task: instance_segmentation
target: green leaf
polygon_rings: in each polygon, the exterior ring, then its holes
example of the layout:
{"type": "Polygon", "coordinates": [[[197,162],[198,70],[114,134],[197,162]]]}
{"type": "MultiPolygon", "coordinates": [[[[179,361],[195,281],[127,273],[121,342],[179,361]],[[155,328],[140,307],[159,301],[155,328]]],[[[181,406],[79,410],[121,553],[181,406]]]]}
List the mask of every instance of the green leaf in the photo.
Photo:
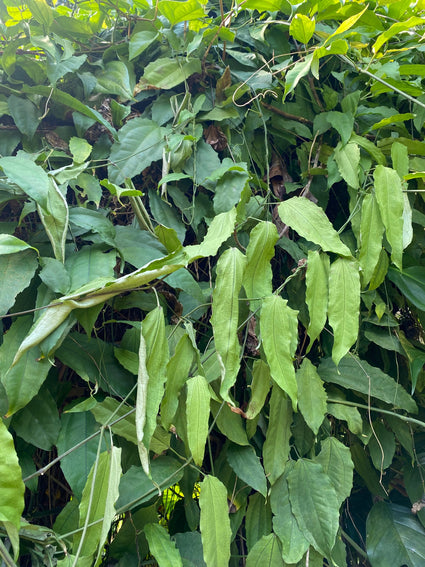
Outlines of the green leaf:
{"type": "Polygon", "coordinates": [[[53,178],[51,176],[48,189],[46,206],[45,208],[38,204],[37,209],[53,249],[55,258],[62,262],[65,262],[65,245],[68,226],[69,215],[67,202],[57,186],[53,178]]]}
{"type": "Polygon", "coordinates": [[[207,380],[202,376],[198,375],[187,381],[186,415],[187,417],[187,436],[189,448],[191,452],[196,465],[201,466],[204,458],[205,445],[208,434],[208,426],[210,410],[210,395],[207,380]]]}
{"type": "Polygon", "coordinates": [[[135,98],[133,94],[136,81],[132,65],[128,63],[127,64],[122,61],[109,61],[101,71],[96,74],[97,84],[95,89],[99,92],[109,94],[114,94],[118,96],[124,101],[135,98]]]}
{"type": "Polygon", "coordinates": [[[309,315],[309,323],[307,331],[310,338],[310,342],[308,350],[310,350],[314,342],[323,329],[326,322],[328,303],[328,287],[330,260],[328,255],[315,251],[309,250],[308,253],[306,277],[306,303],[308,307],[309,315]]]}
{"type": "Polygon", "coordinates": [[[32,14],[35,20],[44,26],[48,29],[52,25],[54,18],[55,11],[49,6],[45,0],[28,0],[26,3],[32,14]]]}
{"type": "Polygon", "coordinates": [[[363,424],[362,417],[359,411],[356,407],[352,407],[345,405],[342,403],[327,403],[327,413],[333,416],[337,419],[346,421],[349,429],[353,434],[358,435],[362,434],[363,428],[363,424]]]}
{"type": "Polygon", "coordinates": [[[347,389],[356,391],[368,396],[374,397],[387,403],[394,407],[401,408],[413,413],[417,413],[417,407],[415,402],[402,386],[396,382],[393,378],[381,371],[379,368],[372,366],[365,361],[358,358],[353,355],[349,355],[342,359],[337,368],[330,358],[323,359],[318,368],[319,374],[324,381],[340,385],[347,389]]]}
{"type": "Polygon", "coordinates": [[[270,262],[273,257],[275,252],[274,248],[278,239],[278,235],[276,227],[273,223],[264,221],[257,224],[252,230],[250,234],[250,240],[246,252],[247,261],[243,279],[243,285],[247,297],[250,301],[251,311],[255,312],[257,308],[261,306],[261,299],[272,294],[272,271],[270,262]]]}
{"type": "Polygon", "coordinates": [[[403,32],[411,32],[414,27],[423,25],[423,19],[415,16],[401,22],[397,22],[391,25],[389,28],[379,35],[372,48],[375,55],[379,51],[383,44],[385,43],[394,36],[402,33],[403,32]]]}
{"type": "Polygon", "coordinates": [[[163,146],[165,146],[164,129],[159,127],[156,123],[148,119],[137,117],[127,122],[119,131],[118,136],[118,140],[113,144],[110,155],[110,164],[108,168],[108,172],[110,181],[118,185],[122,184],[126,178],[131,178],[140,173],[153,162],[162,159],[163,146]]]}
{"type": "Polygon", "coordinates": [[[245,418],[251,420],[255,418],[261,411],[264,405],[266,398],[271,386],[271,376],[269,367],[263,360],[259,359],[254,361],[252,371],[251,396],[248,408],[245,413],[245,418]]]}
{"type": "Polygon", "coordinates": [[[377,470],[382,471],[388,468],[392,463],[394,456],[396,447],[395,438],[393,432],[386,429],[386,427],[380,421],[376,421],[373,425],[372,435],[368,444],[370,454],[373,464],[377,470]]]}
{"type": "Polygon", "coordinates": [[[150,552],[155,558],[159,567],[183,567],[182,559],[178,550],[170,539],[169,535],[165,528],[158,524],[146,524],[144,528],[144,532],[149,545],[150,552]]]}
{"type": "Polygon", "coordinates": [[[390,168],[378,165],[375,170],[374,175],[375,193],[381,216],[386,232],[386,237],[391,247],[391,259],[401,271],[402,268],[403,240],[403,221],[404,201],[401,182],[400,178],[396,171],[390,168]]]}
{"type": "Polygon", "coordinates": [[[140,335],[139,358],[139,364],[137,384],[136,415],[136,429],[140,460],[145,471],[149,476],[149,446],[157,424],[157,414],[164,391],[164,385],[166,377],[166,366],[169,358],[168,345],[165,335],[165,325],[163,312],[161,307],[157,307],[147,315],[143,321],[140,335]]]}
{"type": "Polygon", "coordinates": [[[150,88],[171,89],[180,84],[192,75],[196,73],[201,73],[201,61],[197,58],[188,58],[180,60],[176,58],[170,58],[164,57],[151,62],[145,67],[143,76],[139,84],[141,88],[150,88]]]}
{"type": "Polygon", "coordinates": [[[100,556],[105,541],[116,513],[114,505],[119,495],[118,489],[121,473],[120,461],[121,457],[121,449],[113,446],[109,451],[101,453],[93,465],[87,480],[79,507],[79,528],[87,527],[83,538],[81,532],[76,532],[74,540],[74,549],[79,549],[81,556],[87,556],[92,555],[98,550],[96,562],[100,556]]]}
{"type": "Polygon", "coordinates": [[[329,295],[328,312],[329,322],[332,327],[334,334],[334,343],[332,351],[332,358],[337,366],[341,359],[346,355],[350,348],[357,339],[359,324],[360,292],[360,282],[358,266],[356,262],[345,258],[339,258],[330,266],[329,281],[329,295]]]}
{"type": "Polygon", "coordinates": [[[85,139],[72,136],[69,142],[69,147],[74,159],[74,162],[79,164],[85,162],[90,155],[92,150],[92,146],[85,139]]]}
{"type": "Polygon", "coordinates": [[[134,33],[130,36],[129,46],[129,59],[130,61],[135,58],[142,53],[156,40],[158,36],[158,32],[151,30],[146,30],[134,33]]]}
{"type": "Polygon", "coordinates": [[[281,203],[278,207],[279,215],[282,221],[296,231],[299,235],[312,242],[319,245],[325,251],[329,251],[346,256],[350,256],[351,254],[347,246],[343,244],[335,230],[326,216],[324,211],[307,198],[301,197],[293,197],[281,203]]]}
{"type": "Polygon", "coordinates": [[[102,402],[98,403],[93,407],[90,410],[99,424],[104,425],[109,425],[111,421],[120,420],[110,427],[114,433],[137,445],[137,441],[135,421],[135,413],[128,414],[131,410],[128,406],[119,402],[113,398],[107,396],[102,402]]]}
{"type": "Polygon", "coordinates": [[[425,530],[413,514],[410,509],[395,505],[390,505],[384,502],[376,502],[368,515],[366,527],[367,535],[367,554],[372,567],[386,567],[390,565],[407,565],[411,567],[421,567],[425,560],[425,530]]]}
{"type": "Polygon", "coordinates": [[[339,525],[339,504],[336,492],[329,478],[325,473],[320,465],[304,459],[299,459],[290,470],[287,476],[292,511],[304,536],[314,548],[325,556],[329,555],[334,546],[339,525]]]}
{"type": "Polygon", "coordinates": [[[40,123],[39,117],[40,115],[37,107],[29,99],[18,97],[12,94],[8,99],[8,106],[10,114],[19,130],[23,135],[29,138],[33,137],[40,123]]]}
{"type": "Polygon", "coordinates": [[[246,514],[246,520],[245,524],[246,538],[248,551],[252,549],[256,542],[262,537],[270,533],[272,525],[272,517],[269,500],[266,500],[259,492],[252,494],[249,498],[249,502],[246,514]]]}
{"type": "Polygon", "coordinates": [[[267,496],[267,483],[263,468],[260,463],[260,461],[252,447],[236,445],[230,445],[227,450],[227,461],[235,473],[238,477],[265,497],[267,496]]]}
{"type": "Polygon", "coordinates": [[[188,258],[188,262],[191,262],[200,257],[215,255],[218,249],[233,233],[236,220],[236,208],[229,211],[216,215],[209,226],[207,234],[202,243],[198,245],[185,246],[185,248],[188,258]]]}
{"type": "MultiPolygon", "coordinates": [[[[19,293],[28,287],[37,269],[38,265],[37,259],[33,251],[28,249],[21,252],[13,253],[9,253],[0,256],[0,271],[1,275],[0,282],[0,315],[5,315],[13,305],[16,297],[19,293]]],[[[8,244],[3,245],[9,249],[15,247],[17,243],[10,244],[9,238],[14,238],[12,236],[2,240],[1,236],[7,236],[1,234],[0,239],[0,249],[3,249],[2,241],[7,240],[8,244]]],[[[27,249],[29,247],[21,241],[14,239],[22,243],[22,245],[18,244],[17,248],[23,247],[24,244],[27,249]]]]}
{"type": "Polygon", "coordinates": [[[339,173],[349,186],[357,189],[359,186],[359,180],[358,176],[359,172],[360,156],[360,150],[356,142],[350,142],[345,145],[339,143],[335,149],[334,153],[334,157],[338,167],[339,173]]]}
{"type": "Polygon", "coordinates": [[[309,42],[314,33],[315,29],[315,22],[305,15],[301,14],[296,14],[292,20],[290,25],[289,32],[292,37],[296,40],[306,44],[309,42]]]}
{"type": "Polygon", "coordinates": [[[167,18],[172,26],[180,22],[196,20],[197,19],[201,19],[205,17],[205,12],[204,3],[196,0],[176,1],[178,0],[160,0],[158,3],[158,11],[167,18]]]}
{"type": "Polygon", "coordinates": [[[297,61],[295,65],[286,73],[285,80],[285,89],[283,97],[282,102],[284,102],[288,94],[290,94],[296,87],[301,79],[309,73],[312,64],[314,53],[310,53],[304,59],[297,61]]]}
{"type": "Polygon", "coordinates": [[[217,264],[217,276],[212,301],[212,313],[211,322],[213,329],[215,345],[218,354],[224,367],[224,375],[220,387],[220,393],[223,398],[230,401],[228,390],[234,385],[240,366],[240,347],[238,335],[239,298],[246,258],[237,248],[232,248],[225,251],[221,256],[217,264]]]}
{"type": "Polygon", "coordinates": [[[413,266],[400,271],[392,267],[388,271],[388,277],[400,290],[407,299],[420,310],[425,311],[425,269],[421,266],[413,266]]]}
{"type": "Polygon", "coordinates": [[[207,475],[201,483],[200,488],[199,504],[201,509],[200,518],[200,528],[202,539],[204,559],[208,567],[227,566],[230,558],[230,545],[232,534],[230,526],[230,521],[228,513],[227,492],[225,486],[214,476],[207,475]]]}
{"type": "Polygon", "coordinates": [[[6,391],[9,403],[8,416],[12,415],[29,403],[31,399],[35,396],[45,379],[51,367],[50,362],[46,359],[41,358],[40,348],[36,346],[26,352],[17,364],[12,366],[13,358],[21,342],[27,334],[31,326],[32,320],[30,316],[17,318],[3,338],[3,342],[0,348],[0,372],[1,380],[6,391]]]}
{"type": "Polygon", "coordinates": [[[31,160],[13,156],[14,157],[4,157],[0,158],[0,166],[3,170],[5,174],[11,181],[17,185],[30,197],[43,208],[47,210],[48,206],[49,178],[46,172],[41,167],[37,165],[31,160]]]}
{"type": "Polygon", "coordinates": [[[0,522],[10,522],[19,531],[21,520],[21,516],[24,510],[24,498],[25,486],[22,480],[22,472],[18,460],[14,445],[13,439],[2,419],[0,419],[0,518],[0,522]]]}
{"type": "Polygon", "coordinates": [[[307,424],[314,433],[317,434],[327,411],[327,407],[326,402],[327,398],[322,381],[318,374],[315,366],[306,358],[305,358],[296,374],[298,389],[298,402],[299,408],[307,424]]]}
{"type": "Polygon", "coordinates": [[[353,472],[354,466],[351,457],[350,449],[346,447],[334,437],[328,437],[322,442],[321,451],[315,458],[315,462],[318,462],[322,467],[324,471],[329,477],[337,495],[340,506],[348,496],[349,498],[353,485],[353,472]]]}
{"type": "Polygon", "coordinates": [[[246,567],[284,567],[284,564],[278,540],[276,536],[272,533],[263,536],[254,546],[250,551],[246,559],[246,567]]]}
{"type": "Polygon", "coordinates": [[[282,546],[282,557],[286,563],[298,563],[302,558],[309,547],[309,542],[304,536],[300,528],[292,511],[289,496],[289,490],[286,476],[291,468],[288,464],[287,471],[274,484],[271,489],[270,500],[273,513],[273,531],[278,536],[282,546]]]}
{"type": "Polygon", "coordinates": [[[22,240],[14,236],[7,234],[0,234],[0,255],[7,255],[12,254],[26,250],[30,248],[30,249],[38,251],[22,240]]]}
{"type": "Polygon", "coordinates": [[[247,0],[243,7],[250,10],[257,10],[260,12],[269,11],[267,12],[281,11],[286,14],[290,13],[290,9],[289,4],[286,0],[247,0]],[[289,12],[287,11],[289,8],[289,12]]]}
{"type": "Polygon", "coordinates": [[[292,416],[292,410],[290,401],[284,392],[280,389],[278,385],[274,383],[270,400],[270,407],[269,422],[263,449],[263,453],[264,469],[272,486],[283,472],[289,455],[290,447],[292,416]]]}
{"type": "Polygon", "coordinates": [[[211,409],[218,428],[230,441],[240,445],[249,445],[249,443],[246,432],[244,428],[241,416],[231,411],[230,407],[224,403],[221,405],[213,400],[211,400],[211,409]]]}
{"type": "Polygon", "coordinates": [[[382,242],[384,227],[382,222],[376,197],[374,193],[367,193],[363,200],[361,213],[360,236],[360,248],[359,261],[362,272],[362,279],[364,286],[369,283],[379,260],[382,248],[382,242]]]}

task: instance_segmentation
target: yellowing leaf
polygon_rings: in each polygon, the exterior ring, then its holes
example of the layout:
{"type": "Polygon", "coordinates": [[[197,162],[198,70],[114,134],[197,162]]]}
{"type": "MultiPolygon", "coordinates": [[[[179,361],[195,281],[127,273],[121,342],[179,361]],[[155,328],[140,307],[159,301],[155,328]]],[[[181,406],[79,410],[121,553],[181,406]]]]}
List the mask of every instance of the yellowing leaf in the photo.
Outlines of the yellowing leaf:
{"type": "Polygon", "coordinates": [[[329,297],[328,312],[329,322],[332,327],[334,335],[334,343],[332,353],[332,358],[336,365],[337,365],[357,339],[359,324],[360,290],[360,282],[358,265],[355,261],[343,258],[339,258],[330,266],[329,283],[329,297]]]}
{"type": "Polygon", "coordinates": [[[315,28],[315,22],[305,15],[301,14],[296,14],[292,20],[290,26],[289,32],[292,37],[296,40],[306,44],[308,43],[313,35],[315,28]]]}
{"type": "Polygon", "coordinates": [[[379,51],[383,44],[389,40],[392,37],[403,32],[409,32],[416,26],[423,26],[423,19],[419,17],[412,17],[407,20],[403,22],[397,22],[390,26],[386,31],[379,35],[372,48],[375,54],[379,51]]]}

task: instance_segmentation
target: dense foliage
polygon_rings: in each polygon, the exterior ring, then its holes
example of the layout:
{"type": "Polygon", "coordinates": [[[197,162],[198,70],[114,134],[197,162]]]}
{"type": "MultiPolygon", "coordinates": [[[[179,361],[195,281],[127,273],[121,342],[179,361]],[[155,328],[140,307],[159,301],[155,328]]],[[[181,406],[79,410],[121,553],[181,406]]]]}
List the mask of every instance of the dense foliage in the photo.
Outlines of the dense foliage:
{"type": "Polygon", "coordinates": [[[4,0],[0,5],[0,302],[2,334],[0,353],[0,555],[4,565],[100,565],[193,567],[319,565],[422,566],[425,561],[425,372],[425,202],[424,2],[308,0],[293,5],[287,0],[206,1],[92,0],[86,1],[4,0]]]}

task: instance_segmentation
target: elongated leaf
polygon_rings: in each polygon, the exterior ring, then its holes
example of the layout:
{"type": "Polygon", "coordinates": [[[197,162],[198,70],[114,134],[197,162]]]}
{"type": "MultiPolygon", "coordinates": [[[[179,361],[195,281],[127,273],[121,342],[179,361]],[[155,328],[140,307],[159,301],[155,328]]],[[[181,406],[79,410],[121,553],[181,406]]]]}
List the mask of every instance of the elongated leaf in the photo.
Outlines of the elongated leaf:
{"type": "Polygon", "coordinates": [[[312,242],[319,245],[324,250],[347,256],[351,255],[349,249],[343,244],[335,230],[326,216],[323,210],[308,199],[301,197],[292,197],[279,205],[278,209],[279,215],[283,222],[296,231],[299,235],[312,242]]]}
{"type": "Polygon", "coordinates": [[[299,408],[307,424],[316,435],[325,416],[327,409],[326,401],[327,397],[324,389],[322,380],[319,376],[315,367],[307,358],[305,358],[296,374],[298,389],[298,402],[299,408]]]}
{"type": "Polygon", "coordinates": [[[346,447],[334,437],[328,437],[322,444],[321,450],[315,459],[322,467],[325,473],[328,475],[338,497],[339,505],[343,503],[345,499],[349,497],[353,484],[353,471],[354,467],[351,457],[350,449],[346,447]]]}
{"type": "Polygon", "coordinates": [[[254,361],[252,374],[253,376],[251,386],[251,396],[248,408],[245,414],[246,419],[254,419],[259,414],[262,409],[271,386],[271,379],[270,368],[262,359],[254,361]]]}
{"type": "Polygon", "coordinates": [[[109,425],[110,422],[121,418],[118,422],[111,427],[113,432],[133,443],[137,446],[137,441],[135,421],[135,413],[128,415],[132,408],[124,404],[120,404],[116,399],[107,396],[103,401],[90,408],[90,410],[94,416],[97,422],[103,425],[109,425]]]}
{"type": "Polygon", "coordinates": [[[363,424],[361,414],[357,408],[337,403],[327,403],[327,412],[333,416],[337,419],[346,421],[349,429],[353,434],[360,435],[363,429],[363,424]]]}
{"type": "Polygon", "coordinates": [[[287,73],[285,79],[285,89],[283,97],[283,102],[288,94],[292,92],[296,87],[301,79],[308,74],[312,65],[313,55],[313,52],[305,57],[305,59],[298,61],[287,73]]]}
{"type": "Polygon", "coordinates": [[[6,157],[0,158],[0,166],[3,170],[6,176],[17,185],[30,197],[43,208],[47,210],[49,186],[49,177],[42,167],[36,165],[33,161],[19,157],[6,157]]]}
{"type": "Polygon", "coordinates": [[[256,455],[254,449],[251,447],[236,445],[230,445],[227,451],[227,461],[237,476],[265,497],[267,494],[267,483],[263,468],[260,463],[259,459],[256,455]]]}
{"type": "Polygon", "coordinates": [[[66,200],[58,188],[53,178],[51,176],[48,190],[46,208],[39,206],[37,207],[40,217],[50,241],[54,252],[55,258],[62,262],[65,262],[65,244],[69,218],[68,207],[66,200]]]}
{"type": "Polygon", "coordinates": [[[379,51],[383,44],[388,41],[392,37],[402,32],[411,31],[411,29],[417,26],[423,25],[423,19],[415,16],[401,22],[397,22],[392,25],[384,32],[379,35],[372,48],[375,54],[379,51]]]}
{"type": "Polygon", "coordinates": [[[176,58],[159,58],[147,65],[144,71],[144,74],[139,84],[150,88],[154,87],[164,89],[171,89],[184,81],[193,74],[201,72],[201,61],[196,58],[187,58],[183,60],[179,60],[176,58]]]}
{"type": "Polygon", "coordinates": [[[266,298],[263,302],[261,312],[261,333],[264,349],[270,369],[273,380],[278,384],[278,386],[290,396],[294,410],[296,409],[297,399],[297,386],[293,361],[296,349],[298,337],[298,327],[297,312],[293,310],[287,305],[287,301],[278,296],[273,295],[266,298]]]}
{"type": "Polygon", "coordinates": [[[409,509],[395,505],[389,505],[384,502],[376,502],[367,518],[367,547],[368,559],[373,567],[385,567],[389,565],[407,565],[411,567],[421,567],[425,560],[425,531],[423,527],[409,509]]]}
{"type": "Polygon", "coordinates": [[[402,268],[403,238],[403,232],[404,224],[403,220],[404,202],[401,181],[396,171],[390,168],[378,165],[375,170],[374,174],[375,192],[382,220],[385,227],[386,235],[388,241],[391,247],[391,259],[401,271],[402,268]]]}
{"type": "Polygon", "coordinates": [[[181,2],[174,0],[161,0],[158,4],[158,8],[161,14],[163,14],[169,21],[172,26],[180,22],[193,20],[203,18],[205,14],[203,3],[196,0],[188,0],[181,2]]]}
{"type": "Polygon", "coordinates": [[[334,332],[334,343],[332,353],[332,358],[337,366],[343,355],[344,357],[350,348],[357,339],[359,324],[360,290],[360,282],[358,266],[356,262],[348,259],[339,258],[331,265],[329,277],[329,297],[328,312],[329,322],[334,332]]]}
{"type": "Polygon", "coordinates": [[[247,297],[250,301],[251,310],[254,311],[261,305],[261,299],[272,294],[272,273],[270,261],[274,255],[274,247],[278,239],[278,235],[276,227],[273,223],[267,222],[259,222],[250,233],[250,240],[246,252],[247,262],[243,280],[243,284],[247,297]]]}
{"type": "Polygon", "coordinates": [[[10,254],[0,255],[0,271],[1,275],[0,282],[0,315],[4,315],[13,305],[17,294],[27,288],[38,266],[36,256],[33,251],[28,249],[21,252],[10,254]]]}
{"type": "Polygon", "coordinates": [[[140,457],[142,465],[147,475],[149,475],[149,459],[148,455],[151,439],[156,427],[158,410],[164,391],[164,385],[166,376],[165,371],[168,360],[168,346],[165,335],[165,323],[162,308],[158,307],[147,315],[142,324],[142,329],[140,335],[139,358],[139,366],[137,384],[136,415],[136,430],[140,457]]]}
{"type": "MultiPolygon", "coordinates": [[[[273,531],[278,536],[282,546],[282,556],[286,563],[298,563],[302,558],[309,547],[309,542],[304,536],[300,528],[292,511],[289,496],[289,490],[287,481],[287,472],[275,482],[271,490],[270,498],[273,515],[273,531]]],[[[288,472],[292,468],[288,466],[288,472]]]]}
{"type": "Polygon", "coordinates": [[[254,546],[249,553],[246,559],[246,567],[284,567],[284,564],[278,540],[276,536],[272,533],[263,536],[254,546]]]}
{"type": "Polygon", "coordinates": [[[30,249],[37,251],[36,249],[32,247],[28,244],[20,239],[8,234],[0,234],[0,255],[8,255],[16,253],[30,249]]]}
{"type": "Polygon", "coordinates": [[[0,522],[9,522],[19,531],[21,518],[24,508],[24,498],[25,486],[22,480],[22,475],[14,445],[13,439],[2,419],[0,419],[0,518],[0,522]]]}
{"type": "Polygon", "coordinates": [[[246,538],[248,551],[252,549],[252,548],[262,536],[268,535],[271,531],[272,523],[272,515],[270,505],[270,501],[266,499],[258,492],[250,496],[246,516],[246,524],[245,522],[246,538]]]}
{"type": "Polygon", "coordinates": [[[288,459],[290,447],[289,443],[291,436],[292,412],[291,404],[289,399],[283,391],[275,384],[273,387],[270,402],[270,408],[269,423],[266,436],[266,440],[263,447],[263,453],[264,467],[271,486],[283,472],[288,459]]]}
{"type": "Polygon", "coordinates": [[[31,138],[33,137],[40,123],[39,118],[40,114],[38,109],[34,103],[26,98],[16,97],[15,95],[11,95],[8,100],[9,111],[16,125],[22,134],[31,138]]]}
{"type": "Polygon", "coordinates": [[[120,462],[121,454],[121,449],[113,446],[110,451],[101,453],[91,470],[84,489],[79,507],[80,514],[79,523],[80,528],[92,523],[97,522],[87,528],[83,540],[81,532],[77,532],[73,546],[79,546],[82,538],[82,544],[80,552],[82,556],[93,555],[100,546],[98,557],[115,516],[114,504],[118,497],[118,489],[121,472],[120,462]]]}
{"type": "Polygon", "coordinates": [[[362,272],[362,277],[363,285],[367,285],[370,281],[378,263],[382,248],[382,241],[384,229],[375,195],[372,192],[364,196],[362,205],[360,231],[360,248],[359,261],[362,272]]]}
{"type": "Polygon", "coordinates": [[[238,336],[239,297],[246,260],[245,256],[236,248],[232,248],[223,253],[218,262],[216,283],[213,294],[211,323],[213,328],[215,345],[225,370],[220,389],[220,393],[223,398],[230,401],[228,390],[234,385],[240,366],[240,348],[238,336]]]}
{"type": "Polygon", "coordinates": [[[309,351],[315,340],[320,334],[326,322],[328,303],[328,285],[330,261],[328,254],[321,254],[317,251],[309,251],[308,255],[306,277],[306,301],[309,312],[309,325],[307,331],[310,338],[309,351]]]}
{"type": "Polygon", "coordinates": [[[150,523],[144,527],[144,532],[149,545],[150,551],[157,561],[159,567],[183,567],[182,559],[178,550],[170,539],[170,537],[165,528],[157,524],[150,523]]]}
{"type": "Polygon", "coordinates": [[[334,383],[344,387],[381,400],[395,407],[401,408],[413,413],[417,413],[417,407],[415,402],[411,396],[394,379],[377,368],[354,356],[350,355],[342,359],[337,368],[330,358],[324,358],[318,368],[319,374],[324,381],[334,383]]]}
{"type": "Polygon", "coordinates": [[[358,146],[355,142],[350,142],[345,145],[339,144],[335,149],[334,155],[336,163],[337,163],[339,172],[348,185],[354,188],[359,188],[359,182],[358,173],[360,161],[360,150],[358,146]]]}
{"type": "Polygon", "coordinates": [[[187,419],[187,434],[188,442],[195,464],[202,466],[204,455],[206,441],[208,433],[208,426],[210,410],[210,395],[206,379],[202,376],[198,375],[188,380],[187,385],[186,413],[187,419]]]}
{"type": "Polygon", "coordinates": [[[292,511],[304,536],[316,550],[325,555],[329,555],[334,546],[339,525],[339,504],[336,492],[329,478],[325,473],[320,465],[304,459],[299,459],[288,473],[287,478],[292,511]]]}
{"type": "Polygon", "coordinates": [[[228,513],[227,494],[225,486],[215,477],[207,475],[202,482],[200,486],[200,490],[199,503],[201,511],[200,518],[200,528],[203,546],[204,559],[208,567],[216,567],[228,565],[230,557],[230,549],[231,535],[230,522],[228,513]]]}
{"type": "Polygon", "coordinates": [[[130,36],[129,46],[129,59],[130,61],[139,55],[149,47],[155,40],[158,36],[158,33],[154,30],[146,30],[134,33],[130,36]]]}
{"type": "Polygon", "coordinates": [[[425,311],[425,268],[421,266],[413,266],[400,271],[392,267],[388,270],[388,277],[400,290],[407,299],[420,310],[425,311]]]}
{"type": "Polygon", "coordinates": [[[198,258],[206,256],[215,255],[218,249],[231,235],[233,233],[237,214],[236,208],[229,211],[216,215],[210,225],[206,236],[201,244],[184,247],[188,258],[188,262],[191,262],[198,258]]]}

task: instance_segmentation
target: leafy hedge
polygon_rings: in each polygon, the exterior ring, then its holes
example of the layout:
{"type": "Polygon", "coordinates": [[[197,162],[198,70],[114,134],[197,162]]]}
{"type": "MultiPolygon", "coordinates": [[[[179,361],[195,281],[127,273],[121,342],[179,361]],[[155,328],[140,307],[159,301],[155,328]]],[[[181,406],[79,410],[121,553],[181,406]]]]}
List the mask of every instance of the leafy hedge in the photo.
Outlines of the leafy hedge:
{"type": "Polygon", "coordinates": [[[227,565],[324,565],[419,566],[425,562],[424,318],[425,314],[425,144],[422,140],[425,118],[424,3],[309,0],[292,5],[288,0],[247,0],[241,3],[166,0],[62,1],[53,6],[44,0],[5,0],[0,6],[0,299],[2,334],[0,363],[0,555],[5,565],[138,565],[223,567],[227,565]]]}

